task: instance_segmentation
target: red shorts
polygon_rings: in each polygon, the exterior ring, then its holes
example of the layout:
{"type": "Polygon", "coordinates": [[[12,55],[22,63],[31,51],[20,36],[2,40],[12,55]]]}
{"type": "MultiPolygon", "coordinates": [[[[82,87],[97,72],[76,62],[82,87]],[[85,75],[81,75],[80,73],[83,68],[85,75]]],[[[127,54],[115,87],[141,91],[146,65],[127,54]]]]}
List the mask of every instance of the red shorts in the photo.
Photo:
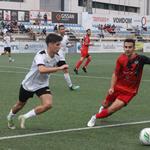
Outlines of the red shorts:
{"type": "Polygon", "coordinates": [[[119,99],[119,100],[124,102],[126,106],[128,104],[136,94],[130,93],[123,91],[114,91],[114,93],[110,95],[109,94],[106,96],[106,100],[104,102],[105,105],[108,105],[112,103],[117,99],[119,99]]]}
{"type": "Polygon", "coordinates": [[[81,57],[85,57],[83,58],[88,57],[89,57],[88,50],[82,50],[81,48],[81,57]]]}

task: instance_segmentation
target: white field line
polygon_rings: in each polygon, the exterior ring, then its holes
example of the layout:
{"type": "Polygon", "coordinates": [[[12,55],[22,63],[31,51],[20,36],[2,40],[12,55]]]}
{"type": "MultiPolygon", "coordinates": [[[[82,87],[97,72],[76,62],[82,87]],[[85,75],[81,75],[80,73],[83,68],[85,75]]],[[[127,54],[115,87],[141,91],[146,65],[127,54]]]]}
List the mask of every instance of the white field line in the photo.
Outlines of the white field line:
{"type": "MultiPolygon", "coordinates": [[[[84,78],[88,78],[91,79],[89,78],[93,79],[91,78],[96,79],[102,79],[109,80],[112,78],[110,77],[105,77],[95,76],[91,76],[77,75],[69,74],[74,77],[84,78]]],[[[24,67],[10,66],[12,67],[6,66],[0,66],[0,68],[16,68],[25,70],[29,70],[29,68],[24,67]]],[[[24,74],[28,72],[24,72],[10,71],[0,70],[1,73],[9,73],[24,74]]],[[[61,74],[57,74],[53,73],[52,75],[59,76],[63,76],[61,74]]],[[[147,80],[142,80],[142,82],[150,82],[150,80],[149,80],[145,79],[147,80]]]]}
{"type": "Polygon", "coordinates": [[[61,133],[65,133],[79,131],[87,130],[98,129],[106,128],[119,127],[132,125],[136,125],[150,123],[150,120],[148,120],[146,121],[133,122],[123,123],[118,124],[106,125],[101,126],[89,127],[78,128],[68,129],[60,130],[45,132],[33,133],[18,135],[8,136],[0,137],[0,141],[4,140],[13,139],[26,137],[30,137],[43,135],[47,135],[61,133]]]}

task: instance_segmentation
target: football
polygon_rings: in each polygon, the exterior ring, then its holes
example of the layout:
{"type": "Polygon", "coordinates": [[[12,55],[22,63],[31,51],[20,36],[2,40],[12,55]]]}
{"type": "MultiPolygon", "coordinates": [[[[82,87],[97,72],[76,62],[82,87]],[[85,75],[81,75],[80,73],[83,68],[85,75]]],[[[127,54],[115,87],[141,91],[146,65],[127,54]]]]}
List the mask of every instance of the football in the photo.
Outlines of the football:
{"type": "Polygon", "coordinates": [[[144,145],[150,145],[150,128],[145,128],[143,129],[142,129],[139,136],[140,142],[144,145]]]}

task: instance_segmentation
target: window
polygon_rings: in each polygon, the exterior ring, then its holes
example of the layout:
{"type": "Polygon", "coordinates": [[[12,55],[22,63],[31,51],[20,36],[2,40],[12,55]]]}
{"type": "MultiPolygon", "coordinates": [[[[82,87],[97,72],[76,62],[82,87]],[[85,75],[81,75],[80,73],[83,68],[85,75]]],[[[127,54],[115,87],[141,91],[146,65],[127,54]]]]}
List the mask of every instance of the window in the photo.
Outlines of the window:
{"type": "Polygon", "coordinates": [[[133,7],[128,7],[127,10],[129,12],[137,12],[137,8],[133,7]]]}
{"type": "MultiPolygon", "coordinates": [[[[138,13],[140,8],[128,6],[113,4],[105,3],[93,1],[92,3],[92,7],[94,8],[101,9],[107,9],[111,10],[120,11],[131,12],[138,13]]],[[[85,7],[86,5],[87,0],[78,0],[78,5],[81,6],[85,7]]]]}
{"type": "Polygon", "coordinates": [[[111,10],[115,10],[115,6],[117,6],[113,4],[109,4],[109,9],[111,10]]]}
{"type": "Polygon", "coordinates": [[[104,3],[97,2],[93,2],[92,6],[93,4],[93,8],[96,8],[105,9],[105,7],[104,3]]]}
{"type": "Polygon", "coordinates": [[[119,8],[120,11],[125,11],[125,6],[120,5],[119,8]]]}
{"type": "Polygon", "coordinates": [[[78,6],[84,6],[84,5],[86,2],[86,0],[78,0],[78,6]]]}

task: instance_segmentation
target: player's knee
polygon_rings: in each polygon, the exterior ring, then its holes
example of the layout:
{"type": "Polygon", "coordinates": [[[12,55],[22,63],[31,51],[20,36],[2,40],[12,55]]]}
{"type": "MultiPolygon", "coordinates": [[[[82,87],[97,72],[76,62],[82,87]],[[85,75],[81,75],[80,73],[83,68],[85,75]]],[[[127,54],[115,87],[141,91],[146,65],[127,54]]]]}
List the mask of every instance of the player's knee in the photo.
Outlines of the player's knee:
{"type": "Polygon", "coordinates": [[[90,56],[88,58],[90,62],[92,59],[92,57],[90,56]]]}
{"type": "Polygon", "coordinates": [[[45,110],[48,110],[52,108],[52,103],[48,103],[43,106],[45,110]]]}
{"type": "Polygon", "coordinates": [[[66,74],[68,73],[68,69],[64,69],[63,71],[65,75],[66,74]]]}
{"type": "Polygon", "coordinates": [[[107,102],[106,101],[105,99],[102,103],[102,106],[105,108],[109,107],[111,105],[107,102]]]}
{"type": "Polygon", "coordinates": [[[84,57],[82,57],[81,56],[80,61],[83,61],[84,59],[84,57]]]}

